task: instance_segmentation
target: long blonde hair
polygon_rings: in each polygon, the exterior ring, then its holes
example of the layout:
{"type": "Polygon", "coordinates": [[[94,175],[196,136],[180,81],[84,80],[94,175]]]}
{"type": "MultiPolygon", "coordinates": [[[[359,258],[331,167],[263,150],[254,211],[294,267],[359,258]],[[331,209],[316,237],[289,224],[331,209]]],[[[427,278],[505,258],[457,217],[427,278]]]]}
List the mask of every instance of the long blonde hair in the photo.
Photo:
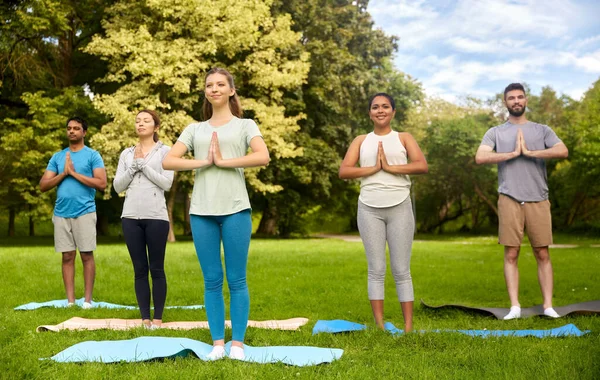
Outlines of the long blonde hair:
{"type": "MultiPolygon", "coordinates": [[[[230,110],[235,117],[241,118],[243,114],[242,106],[236,91],[234,94],[229,97],[229,106],[230,110]]],[[[224,75],[227,79],[230,87],[235,90],[234,79],[230,72],[225,69],[216,67],[211,69],[205,76],[205,84],[207,78],[211,75],[216,73],[224,75]]],[[[204,98],[202,110],[204,120],[208,120],[212,117],[213,111],[212,105],[205,96],[204,98]]]]}

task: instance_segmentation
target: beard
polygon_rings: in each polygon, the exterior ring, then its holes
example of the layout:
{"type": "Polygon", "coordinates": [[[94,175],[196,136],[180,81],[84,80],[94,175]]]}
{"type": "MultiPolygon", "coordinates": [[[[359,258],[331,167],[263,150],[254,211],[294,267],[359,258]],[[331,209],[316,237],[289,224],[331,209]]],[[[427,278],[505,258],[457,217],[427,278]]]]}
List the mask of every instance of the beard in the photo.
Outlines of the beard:
{"type": "Polygon", "coordinates": [[[517,110],[510,108],[507,107],[507,109],[510,115],[515,117],[519,117],[523,115],[525,112],[526,108],[524,105],[523,107],[517,110]]]}

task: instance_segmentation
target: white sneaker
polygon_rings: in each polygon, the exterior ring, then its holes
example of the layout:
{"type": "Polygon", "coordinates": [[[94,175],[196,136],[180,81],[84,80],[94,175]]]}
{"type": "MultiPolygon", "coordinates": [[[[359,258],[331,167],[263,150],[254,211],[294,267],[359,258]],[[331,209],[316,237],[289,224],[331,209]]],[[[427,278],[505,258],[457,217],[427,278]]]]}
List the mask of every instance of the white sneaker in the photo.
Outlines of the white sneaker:
{"type": "Polygon", "coordinates": [[[89,302],[83,302],[82,307],[82,309],[90,309],[92,308],[92,304],[89,302]]]}
{"type": "Polygon", "coordinates": [[[244,360],[245,358],[244,349],[241,347],[235,346],[231,346],[230,349],[229,357],[230,359],[239,360],[244,360]]]}
{"type": "Polygon", "coordinates": [[[75,306],[75,303],[73,302],[68,302],[67,307],[69,308],[75,306]]]}
{"type": "Polygon", "coordinates": [[[207,359],[210,360],[217,360],[222,359],[225,355],[225,353],[224,346],[219,345],[217,346],[213,346],[213,348],[211,352],[207,355],[207,359]]]}
{"type": "Polygon", "coordinates": [[[551,318],[559,318],[560,316],[551,306],[550,308],[546,308],[544,311],[544,315],[551,318]]]}
{"type": "Polygon", "coordinates": [[[503,320],[507,320],[516,319],[521,317],[521,308],[518,306],[511,306],[509,313],[503,318],[503,320]]]}

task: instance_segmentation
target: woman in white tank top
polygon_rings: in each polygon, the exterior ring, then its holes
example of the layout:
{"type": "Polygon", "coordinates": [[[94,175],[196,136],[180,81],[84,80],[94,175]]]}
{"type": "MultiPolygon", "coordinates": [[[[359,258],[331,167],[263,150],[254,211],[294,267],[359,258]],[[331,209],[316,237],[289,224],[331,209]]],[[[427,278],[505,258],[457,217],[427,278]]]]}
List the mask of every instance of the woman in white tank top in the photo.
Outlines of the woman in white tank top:
{"type": "Polygon", "coordinates": [[[386,241],[390,249],[390,262],[404,319],[405,332],[412,331],[412,322],[414,295],[410,273],[410,259],[414,227],[414,219],[410,197],[410,189],[411,183],[408,175],[428,173],[428,168],[426,160],[417,142],[409,133],[393,131],[390,124],[395,115],[395,102],[389,94],[379,93],[372,97],[369,106],[369,115],[374,125],[374,132],[356,137],[351,144],[341,165],[338,176],[342,179],[361,179],[361,188],[358,205],[358,225],[365,249],[368,265],[368,292],[375,322],[379,328],[384,328],[383,288],[386,268],[386,241]]]}

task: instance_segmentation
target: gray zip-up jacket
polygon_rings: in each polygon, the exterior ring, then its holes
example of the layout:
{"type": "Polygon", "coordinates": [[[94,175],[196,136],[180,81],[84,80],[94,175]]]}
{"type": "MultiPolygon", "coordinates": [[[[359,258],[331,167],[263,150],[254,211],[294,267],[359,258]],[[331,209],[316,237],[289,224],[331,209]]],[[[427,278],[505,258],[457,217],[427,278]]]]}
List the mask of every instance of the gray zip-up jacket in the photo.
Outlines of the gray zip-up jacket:
{"type": "Polygon", "coordinates": [[[126,190],[125,200],[121,217],[133,219],[156,219],[169,221],[164,193],[170,189],[174,178],[174,172],[162,169],[162,161],[171,149],[158,141],[154,148],[143,158],[134,159],[135,147],[127,148],[121,153],[117,170],[113,183],[116,192],[120,193],[126,190]]]}

